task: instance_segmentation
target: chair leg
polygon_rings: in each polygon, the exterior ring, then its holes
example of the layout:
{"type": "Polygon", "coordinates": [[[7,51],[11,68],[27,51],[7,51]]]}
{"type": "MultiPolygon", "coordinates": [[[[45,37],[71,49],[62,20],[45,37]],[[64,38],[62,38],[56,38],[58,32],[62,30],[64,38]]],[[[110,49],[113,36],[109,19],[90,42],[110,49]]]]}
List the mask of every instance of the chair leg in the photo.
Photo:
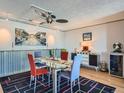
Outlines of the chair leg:
{"type": "Polygon", "coordinates": [[[49,69],[50,75],[52,71],[51,68],[51,66],[49,69]]]}
{"type": "Polygon", "coordinates": [[[58,82],[59,80],[58,84],[59,82],[58,86],[59,84],[58,91],[60,91],[60,89],[61,77],[58,77],[58,82]]]}
{"type": "Polygon", "coordinates": [[[44,79],[44,75],[42,75],[42,82],[44,79]]]}
{"type": "Polygon", "coordinates": [[[73,93],[73,82],[71,82],[71,93],[73,93]]]}
{"type": "Polygon", "coordinates": [[[34,81],[35,79],[34,84],[34,93],[37,93],[35,92],[36,90],[36,85],[37,77],[35,77],[34,81]]]}
{"type": "Polygon", "coordinates": [[[68,80],[68,86],[69,84],[69,78],[68,80]]]}
{"type": "Polygon", "coordinates": [[[74,87],[75,85],[75,80],[74,82],[74,87]]]}
{"type": "Polygon", "coordinates": [[[30,79],[30,85],[29,85],[31,88],[31,84],[32,82],[33,76],[31,74],[30,79]]]}
{"type": "Polygon", "coordinates": [[[50,87],[50,72],[48,75],[48,81],[50,87]]]}
{"type": "Polygon", "coordinates": [[[38,74],[38,78],[39,80],[39,76],[38,74]]]}
{"type": "Polygon", "coordinates": [[[78,82],[79,92],[80,90],[80,78],[78,78],[78,82]]]}

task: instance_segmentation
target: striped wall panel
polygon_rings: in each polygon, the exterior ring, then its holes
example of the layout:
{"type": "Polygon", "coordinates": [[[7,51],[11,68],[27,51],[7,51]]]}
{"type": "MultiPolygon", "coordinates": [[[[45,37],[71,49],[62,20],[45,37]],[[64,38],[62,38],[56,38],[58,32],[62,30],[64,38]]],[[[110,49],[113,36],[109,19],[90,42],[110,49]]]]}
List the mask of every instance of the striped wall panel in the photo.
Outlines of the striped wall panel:
{"type": "MultiPolygon", "coordinates": [[[[0,51],[0,77],[6,76],[18,73],[24,72],[29,70],[29,65],[27,57],[27,55],[29,52],[33,54],[34,54],[34,50],[27,51],[21,50],[23,51],[17,50],[13,50],[15,51],[0,51]]],[[[42,56],[46,56],[49,57],[49,50],[43,49],[45,50],[39,50],[37,51],[41,51],[42,55],[42,56]]],[[[60,49],[56,49],[55,52],[56,57],[60,57],[60,49]]]]}

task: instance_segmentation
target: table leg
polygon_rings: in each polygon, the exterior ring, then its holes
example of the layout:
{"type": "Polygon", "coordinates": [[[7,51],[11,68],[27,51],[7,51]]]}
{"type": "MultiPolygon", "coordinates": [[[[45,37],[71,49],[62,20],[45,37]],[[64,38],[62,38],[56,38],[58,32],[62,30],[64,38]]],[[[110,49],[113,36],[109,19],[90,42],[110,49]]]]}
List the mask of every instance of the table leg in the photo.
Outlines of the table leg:
{"type": "Polygon", "coordinates": [[[53,93],[57,93],[57,70],[55,69],[53,69],[52,73],[53,73],[52,77],[53,75],[53,93]]]}

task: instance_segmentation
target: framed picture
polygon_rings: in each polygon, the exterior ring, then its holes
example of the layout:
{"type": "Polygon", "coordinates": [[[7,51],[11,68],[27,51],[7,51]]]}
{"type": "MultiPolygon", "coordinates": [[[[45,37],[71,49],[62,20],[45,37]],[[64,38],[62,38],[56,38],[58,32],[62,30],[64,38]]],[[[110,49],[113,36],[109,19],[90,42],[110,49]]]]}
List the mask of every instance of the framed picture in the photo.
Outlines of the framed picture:
{"type": "Polygon", "coordinates": [[[47,43],[46,36],[46,32],[37,32],[33,34],[30,33],[23,29],[17,28],[15,28],[15,45],[20,46],[24,45],[33,46],[46,46],[46,41],[47,43]]]}
{"type": "Polygon", "coordinates": [[[92,32],[85,32],[87,33],[83,33],[83,41],[88,41],[92,40],[92,32]]]}

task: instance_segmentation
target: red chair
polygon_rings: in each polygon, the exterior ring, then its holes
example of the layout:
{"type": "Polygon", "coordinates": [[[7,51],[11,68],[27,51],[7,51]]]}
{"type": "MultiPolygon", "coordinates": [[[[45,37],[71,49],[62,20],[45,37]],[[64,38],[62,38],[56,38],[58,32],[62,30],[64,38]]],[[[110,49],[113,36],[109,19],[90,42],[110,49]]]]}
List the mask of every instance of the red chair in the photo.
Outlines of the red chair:
{"type": "MultiPolygon", "coordinates": [[[[32,54],[28,54],[28,58],[30,66],[31,74],[30,83],[30,87],[33,79],[35,83],[34,84],[34,93],[35,93],[36,85],[37,76],[44,75],[44,74],[48,74],[48,70],[46,68],[36,69],[35,63],[33,58],[32,54]]],[[[49,75],[49,79],[50,81],[50,77],[49,75]]]]}
{"type": "Polygon", "coordinates": [[[68,60],[68,52],[61,52],[61,60],[68,60]]]}

